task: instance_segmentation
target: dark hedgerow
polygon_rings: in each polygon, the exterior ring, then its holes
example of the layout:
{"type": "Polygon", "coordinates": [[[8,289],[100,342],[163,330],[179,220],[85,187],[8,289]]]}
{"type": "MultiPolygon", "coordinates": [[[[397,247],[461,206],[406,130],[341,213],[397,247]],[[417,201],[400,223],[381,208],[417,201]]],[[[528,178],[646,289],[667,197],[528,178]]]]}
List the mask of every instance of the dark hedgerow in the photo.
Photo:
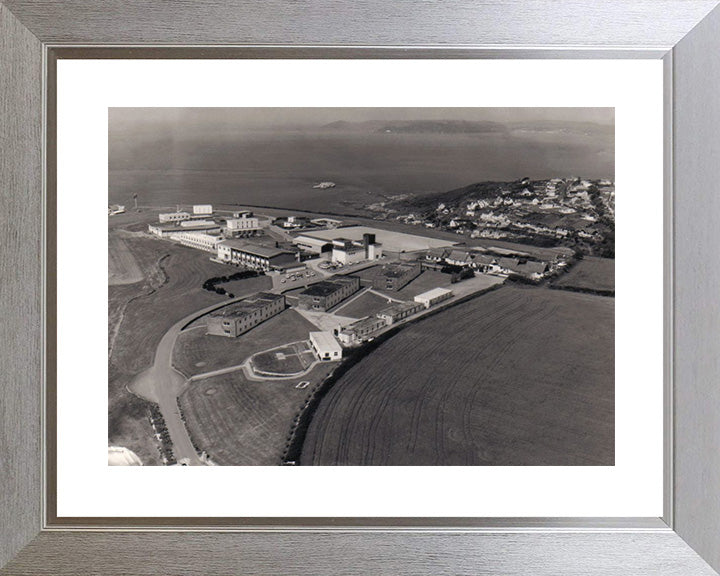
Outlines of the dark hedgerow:
{"type": "Polygon", "coordinates": [[[219,285],[233,281],[257,277],[265,274],[263,271],[249,270],[243,270],[226,276],[214,277],[206,280],[203,284],[203,289],[208,291],[215,292],[218,294],[223,295],[227,294],[230,298],[234,298],[233,293],[227,293],[225,289],[219,285]]]}

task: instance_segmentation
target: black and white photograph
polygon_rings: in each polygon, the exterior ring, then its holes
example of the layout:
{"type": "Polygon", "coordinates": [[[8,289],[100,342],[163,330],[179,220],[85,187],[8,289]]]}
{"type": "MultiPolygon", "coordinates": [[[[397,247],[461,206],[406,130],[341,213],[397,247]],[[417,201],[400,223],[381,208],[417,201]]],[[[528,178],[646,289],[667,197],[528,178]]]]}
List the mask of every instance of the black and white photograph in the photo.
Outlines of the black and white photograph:
{"type": "Polygon", "coordinates": [[[117,108],[108,108],[108,464],[112,466],[615,466],[615,108],[117,108]]]}

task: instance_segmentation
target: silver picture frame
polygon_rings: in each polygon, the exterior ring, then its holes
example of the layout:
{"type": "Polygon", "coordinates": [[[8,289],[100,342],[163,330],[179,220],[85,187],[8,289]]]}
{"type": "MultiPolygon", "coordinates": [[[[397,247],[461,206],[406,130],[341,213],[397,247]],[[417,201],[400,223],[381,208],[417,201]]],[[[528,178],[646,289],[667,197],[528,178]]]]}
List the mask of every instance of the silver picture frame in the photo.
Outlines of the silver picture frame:
{"type": "Polygon", "coordinates": [[[720,343],[720,270],[716,248],[720,243],[718,177],[720,159],[720,0],[633,0],[598,3],[590,1],[463,0],[451,4],[413,0],[363,2],[253,3],[247,0],[179,1],[105,0],[0,0],[0,273],[2,277],[0,347],[0,575],[21,574],[499,574],[713,575],[720,569],[720,343]],[[54,488],[54,294],[53,290],[55,153],[54,130],[54,66],[59,58],[634,58],[663,59],[665,74],[665,245],[646,248],[664,251],[665,333],[665,500],[662,518],[442,518],[78,519],[57,517],[54,488]]]}

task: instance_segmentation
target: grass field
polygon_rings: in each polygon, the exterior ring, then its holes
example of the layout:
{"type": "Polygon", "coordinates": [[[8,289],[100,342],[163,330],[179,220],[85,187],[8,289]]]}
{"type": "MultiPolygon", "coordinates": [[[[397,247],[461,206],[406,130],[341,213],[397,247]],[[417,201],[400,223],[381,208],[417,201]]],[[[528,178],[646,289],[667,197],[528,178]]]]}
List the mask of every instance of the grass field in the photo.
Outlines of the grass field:
{"type": "MultiPolygon", "coordinates": [[[[138,297],[131,301],[126,307],[111,359],[125,372],[136,374],[149,366],[158,343],[164,333],[177,321],[193,311],[213,304],[224,302],[228,298],[202,289],[202,283],[207,278],[227,273],[227,267],[210,261],[206,253],[189,248],[149,238],[137,238],[137,242],[142,250],[153,253],[158,261],[166,255],[162,262],[162,281],[139,287],[138,297]]],[[[250,287],[249,294],[258,289],[254,282],[250,287]]]]}
{"type": "MultiPolygon", "coordinates": [[[[142,280],[131,284],[109,285],[108,290],[109,309],[108,326],[109,346],[108,414],[109,418],[108,437],[110,444],[127,447],[135,452],[146,465],[160,464],[159,453],[147,416],[150,404],[131,394],[126,387],[133,377],[151,364],[155,349],[162,336],[177,320],[195,310],[228,298],[202,290],[202,284],[206,278],[227,273],[227,267],[210,261],[208,254],[149,237],[136,231],[147,225],[139,220],[151,218],[144,213],[139,215],[125,214],[111,220],[110,237],[116,236],[122,239],[123,247],[132,257],[142,275],[142,280]]],[[[254,285],[250,293],[259,289],[254,285]]],[[[264,288],[270,280],[265,278],[264,288]]]]}
{"type": "Polygon", "coordinates": [[[614,299],[557,290],[506,286],[416,322],[383,343],[340,378],[319,405],[306,436],[301,458],[302,465],[614,465],[614,299]]]}
{"type": "Polygon", "coordinates": [[[108,279],[109,285],[114,285],[133,284],[143,280],[143,274],[135,258],[119,230],[109,234],[108,241],[108,279]]]}
{"type": "Polygon", "coordinates": [[[339,315],[358,319],[373,315],[384,308],[388,306],[388,300],[376,294],[366,292],[355,299],[345,306],[340,306],[333,311],[339,313],[339,315]]]}
{"type": "Polygon", "coordinates": [[[178,336],[173,355],[173,365],[187,377],[227,367],[241,364],[253,354],[292,342],[306,340],[310,331],[317,329],[293,309],[287,309],[236,338],[231,338],[205,334],[203,327],[184,331],[178,336]]]}
{"type": "Polygon", "coordinates": [[[245,379],[241,371],[194,382],[180,398],[180,403],[190,435],[196,447],[207,452],[212,460],[219,465],[279,465],[292,422],[312,390],[312,385],[321,381],[334,368],[334,364],[324,363],[315,367],[311,373],[297,379],[256,382],[245,379]],[[302,380],[309,380],[313,384],[303,389],[294,388],[302,380]]]}
{"type": "Polygon", "coordinates": [[[290,375],[299,373],[306,369],[315,359],[315,356],[307,343],[302,343],[298,342],[288,346],[257,354],[252,357],[253,371],[258,372],[281,375],[290,375]]]}
{"type": "Polygon", "coordinates": [[[584,259],[576,263],[568,273],[558,278],[553,284],[555,286],[568,289],[591,290],[614,292],[615,288],[615,260],[595,257],[585,257],[584,259]]]}

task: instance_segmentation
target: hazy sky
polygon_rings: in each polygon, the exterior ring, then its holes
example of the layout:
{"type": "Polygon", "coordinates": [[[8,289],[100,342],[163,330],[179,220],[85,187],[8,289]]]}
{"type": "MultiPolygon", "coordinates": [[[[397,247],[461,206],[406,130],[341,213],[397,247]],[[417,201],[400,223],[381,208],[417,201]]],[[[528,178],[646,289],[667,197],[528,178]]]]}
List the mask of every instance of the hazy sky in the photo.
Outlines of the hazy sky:
{"type": "Polygon", "coordinates": [[[111,108],[110,113],[110,128],[124,130],[133,126],[151,123],[173,123],[212,126],[232,125],[236,127],[258,128],[294,125],[321,125],[341,120],[351,122],[375,121],[436,120],[490,121],[504,123],[520,123],[527,124],[552,122],[591,123],[606,127],[614,125],[614,108],[111,108]]]}

